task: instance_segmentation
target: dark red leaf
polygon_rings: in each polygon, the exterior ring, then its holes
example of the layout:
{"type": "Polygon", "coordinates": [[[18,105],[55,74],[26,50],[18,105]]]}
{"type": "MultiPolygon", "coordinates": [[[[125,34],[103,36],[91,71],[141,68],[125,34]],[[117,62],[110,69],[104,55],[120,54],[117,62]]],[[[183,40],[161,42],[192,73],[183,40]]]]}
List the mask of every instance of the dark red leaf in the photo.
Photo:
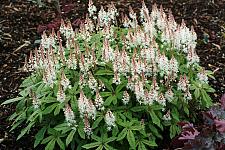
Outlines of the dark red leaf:
{"type": "Polygon", "coordinates": [[[75,19],[74,21],[73,19],[72,25],[75,27],[79,27],[80,25],[80,24],[84,23],[84,20],[79,19],[75,19]]]}
{"type": "Polygon", "coordinates": [[[41,33],[46,30],[47,30],[47,26],[43,25],[39,25],[37,28],[37,32],[40,33],[41,33]]]}
{"type": "Polygon", "coordinates": [[[190,123],[188,122],[187,122],[181,121],[183,122],[178,122],[177,124],[182,127],[190,123]]]}
{"type": "Polygon", "coordinates": [[[64,12],[66,14],[70,12],[74,9],[74,4],[68,4],[62,7],[62,12],[64,12]]]}

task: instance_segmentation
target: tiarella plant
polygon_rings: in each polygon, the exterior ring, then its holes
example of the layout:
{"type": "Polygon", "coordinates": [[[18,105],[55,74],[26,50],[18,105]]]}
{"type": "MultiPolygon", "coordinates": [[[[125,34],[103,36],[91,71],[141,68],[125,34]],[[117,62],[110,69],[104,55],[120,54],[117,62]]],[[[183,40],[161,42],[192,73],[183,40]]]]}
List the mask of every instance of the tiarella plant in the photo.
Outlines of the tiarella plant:
{"type": "Polygon", "coordinates": [[[89,14],[79,30],[73,30],[71,23],[62,21],[60,29],[56,34],[53,30],[49,35],[43,33],[40,47],[30,54],[29,59],[24,68],[33,73],[22,82],[19,97],[5,101],[3,104],[17,102],[17,111],[9,118],[14,121],[12,131],[22,123],[28,126],[22,130],[18,138],[29,132],[32,127],[36,127],[40,129],[35,138],[34,148],[40,144],[46,144],[46,149],[53,149],[57,143],[62,150],[68,146],[79,149],[138,149],[142,150],[156,147],[157,140],[164,138],[164,133],[169,134],[171,138],[180,132],[180,128],[176,124],[182,120],[195,120],[196,111],[209,107],[212,103],[207,92],[215,92],[208,84],[208,76],[212,77],[212,72],[204,70],[199,64],[199,58],[195,51],[197,36],[193,29],[189,30],[183,21],[181,25],[176,23],[171,12],[167,16],[164,12],[162,6],[159,10],[154,4],[151,14],[143,2],[139,18],[131,7],[128,15],[123,16],[123,28],[117,27],[118,22],[116,18],[118,14],[117,10],[113,4],[109,5],[106,11],[102,6],[98,13],[91,0],[88,8],[89,14]]]}

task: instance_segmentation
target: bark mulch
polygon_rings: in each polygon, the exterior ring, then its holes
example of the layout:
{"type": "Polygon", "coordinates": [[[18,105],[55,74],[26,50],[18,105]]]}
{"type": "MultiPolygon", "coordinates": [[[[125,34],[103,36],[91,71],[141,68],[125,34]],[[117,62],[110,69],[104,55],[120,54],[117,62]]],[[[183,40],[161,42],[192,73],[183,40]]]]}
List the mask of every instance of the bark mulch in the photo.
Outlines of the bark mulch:
{"type": "MultiPolygon", "coordinates": [[[[40,8],[35,4],[26,0],[1,0],[0,3],[0,103],[9,98],[15,97],[17,96],[20,83],[27,74],[22,72],[21,69],[24,63],[25,56],[37,46],[34,41],[41,38],[39,32],[58,26],[61,17],[70,19],[75,27],[80,23],[86,14],[88,0],[73,1],[75,0],[60,0],[61,12],[58,12],[54,4],[48,4],[44,7],[40,8]]],[[[225,91],[225,0],[151,0],[146,3],[149,8],[153,3],[162,4],[167,12],[170,8],[179,24],[183,18],[189,27],[193,25],[198,36],[198,41],[197,52],[201,61],[201,65],[210,70],[214,71],[216,80],[210,80],[210,84],[216,89],[215,93],[211,95],[216,102],[225,91]]],[[[27,135],[17,141],[15,140],[21,130],[18,129],[13,132],[9,132],[11,122],[6,119],[15,109],[15,105],[10,105],[4,106],[0,105],[0,149],[2,150],[33,149],[33,133],[27,135]]],[[[131,5],[136,11],[141,7],[141,3],[134,0],[112,0],[120,11],[126,13],[129,5],[131,5]]],[[[106,0],[101,0],[95,3],[98,8],[108,3],[106,0]]]]}

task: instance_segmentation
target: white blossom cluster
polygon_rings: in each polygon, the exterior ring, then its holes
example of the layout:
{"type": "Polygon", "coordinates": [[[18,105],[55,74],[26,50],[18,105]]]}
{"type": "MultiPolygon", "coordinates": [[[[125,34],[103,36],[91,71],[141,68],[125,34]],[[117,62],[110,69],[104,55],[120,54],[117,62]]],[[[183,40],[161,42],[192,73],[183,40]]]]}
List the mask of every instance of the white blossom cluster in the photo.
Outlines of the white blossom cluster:
{"type": "Polygon", "coordinates": [[[122,100],[124,105],[127,105],[129,103],[130,99],[129,93],[126,91],[124,91],[122,100]]]}
{"type": "Polygon", "coordinates": [[[91,129],[89,121],[87,115],[87,113],[84,117],[84,131],[89,138],[91,134],[92,136],[92,127],[91,129]]]}
{"type": "Polygon", "coordinates": [[[63,103],[65,101],[66,97],[65,93],[61,85],[62,84],[59,84],[59,88],[57,94],[57,101],[60,101],[58,102],[63,103]]]}
{"type": "Polygon", "coordinates": [[[69,105],[67,104],[65,109],[64,107],[64,111],[65,119],[69,126],[72,126],[72,124],[75,128],[77,126],[76,123],[75,117],[74,113],[69,105]]]}
{"type": "Polygon", "coordinates": [[[39,108],[41,104],[41,100],[38,98],[37,97],[35,93],[31,92],[32,100],[32,104],[34,109],[38,109],[39,108]]]}
{"type": "Polygon", "coordinates": [[[170,111],[166,111],[168,112],[164,115],[163,116],[163,120],[167,121],[171,120],[171,118],[170,111]]]}
{"type": "Polygon", "coordinates": [[[105,119],[105,121],[107,125],[107,129],[110,130],[111,130],[112,127],[116,126],[115,121],[115,117],[113,113],[109,110],[106,112],[105,119]]]}
{"type": "MultiPolygon", "coordinates": [[[[94,15],[96,13],[97,9],[95,5],[94,5],[92,0],[89,0],[88,8],[89,16],[92,17],[92,16],[95,17],[94,15]]],[[[93,18],[95,19],[97,18],[93,18]]]]}
{"type": "Polygon", "coordinates": [[[165,93],[165,97],[169,103],[170,102],[173,100],[174,96],[174,94],[171,88],[169,88],[165,93]]]}
{"type": "Polygon", "coordinates": [[[83,92],[84,91],[80,91],[80,96],[78,100],[78,105],[81,117],[83,118],[86,114],[88,116],[86,117],[93,119],[93,121],[96,117],[96,112],[97,114],[96,108],[93,103],[92,100],[86,98],[86,97],[83,92]]]}
{"type": "Polygon", "coordinates": [[[47,36],[45,32],[44,32],[41,37],[42,37],[41,40],[41,45],[45,48],[47,49],[50,48],[50,47],[55,45],[56,43],[55,35],[53,34],[51,34],[48,38],[47,36]]]}
{"type": "Polygon", "coordinates": [[[143,2],[143,5],[141,11],[141,17],[143,21],[142,24],[144,27],[144,31],[149,34],[151,41],[153,37],[159,32],[161,33],[161,37],[162,41],[166,43],[171,44],[178,50],[182,50],[184,53],[188,53],[189,49],[195,49],[197,36],[192,27],[190,31],[186,26],[184,22],[184,20],[181,25],[177,25],[171,12],[170,10],[168,17],[167,16],[164,12],[162,7],[161,6],[159,10],[156,5],[153,6],[151,14],[149,14],[149,12],[147,8],[143,2]]]}
{"type": "Polygon", "coordinates": [[[186,92],[188,88],[189,84],[188,85],[189,82],[186,75],[183,76],[181,75],[179,80],[177,89],[179,90],[183,90],[181,91],[186,92]]]}
{"type": "Polygon", "coordinates": [[[69,21],[66,25],[62,19],[61,23],[60,30],[59,30],[61,34],[63,34],[66,38],[67,39],[76,37],[75,36],[75,34],[72,27],[71,23],[69,21]]]}
{"type": "Polygon", "coordinates": [[[197,74],[197,76],[198,80],[204,83],[208,83],[208,77],[205,71],[203,70],[197,74]]]}
{"type": "Polygon", "coordinates": [[[104,102],[102,97],[98,91],[96,93],[95,103],[95,107],[99,110],[104,110],[105,109],[103,105],[104,102]]]}
{"type": "MultiPolygon", "coordinates": [[[[117,10],[113,4],[110,4],[106,12],[102,6],[98,14],[98,20],[94,21],[90,18],[95,15],[96,9],[91,0],[89,3],[89,14],[84,24],[81,25],[79,30],[75,33],[70,22],[66,23],[63,20],[59,31],[56,35],[53,31],[48,37],[45,33],[43,34],[40,48],[35,50],[35,56],[31,53],[29,61],[25,64],[29,71],[34,70],[41,71],[43,76],[43,82],[52,87],[58,84],[57,99],[60,103],[67,103],[66,94],[71,87],[70,80],[61,68],[65,68],[78,71],[80,76],[79,81],[80,95],[78,99],[78,105],[80,116],[83,120],[85,125],[84,130],[87,135],[91,135],[92,131],[90,127],[90,119],[95,120],[98,111],[104,112],[106,109],[104,105],[105,97],[101,97],[101,92],[107,89],[104,81],[95,76],[96,68],[101,67],[112,66],[112,70],[114,74],[109,82],[115,85],[120,85],[122,81],[122,77],[127,79],[127,84],[122,97],[122,102],[125,106],[131,102],[130,92],[133,93],[137,102],[142,105],[151,105],[155,102],[162,105],[165,109],[167,103],[174,101],[174,90],[180,90],[183,94],[184,98],[188,101],[192,97],[189,91],[189,82],[187,76],[179,71],[179,66],[183,64],[178,64],[180,53],[186,57],[187,67],[193,67],[198,65],[199,59],[194,49],[196,44],[196,34],[193,29],[190,30],[186,27],[184,21],[180,26],[176,23],[171,13],[167,16],[164,12],[162,6],[159,10],[154,4],[151,14],[144,3],[141,9],[141,17],[142,25],[138,24],[137,14],[130,8],[129,14],[123,17],[123,24],[126,28],[126,32],[121,39],[120,44],[114,45],[116,37],[112,23],[116,23],[117,10]],[[103,43],[96,46],[90,40],[96,29],[103,43]],[[94,98],[88,97],[85,92],[84,87],[89,87],[90,93],[94,98]],[[61,33],[66,39],[66,46],[62,44],[61,33]],[[160,39],[163,44],[158,44],[160,39]],[[162,85],[166,89],[160,89],[162,85]],[[81,46],[80,40],[84,41],[81,46]],[[166,45],[169,48],[162,47],[166,45]],[[71,51],[67,52],[68,48],[71,51]]],[[[115,126],[116,117],[109,109],[105,114],[105,120],[108,130],[115,126]]],[[[75,117],[71,108],[67,106],[64,111],[67,122],[72,123],[75,117]]],[[[208,79],[203,72],[197,75],[200,81],[207,83],[208,79]]],[[[170,113],[165,116],[165,120],[170,120],[170,113]]]]}
{"type": "Polygon", "coordinates": [[[112,2],[110,5],[109,3],[108,9],[109,10],[105,11],[102,5],[101,8],[99,12],[98,11],[98,16],[99,26],[102,27],[107,26],[112,23],[114,23],[112,24],[116,23],[116,16],[118,16],[119,15],[116,8],[112,2]]]}

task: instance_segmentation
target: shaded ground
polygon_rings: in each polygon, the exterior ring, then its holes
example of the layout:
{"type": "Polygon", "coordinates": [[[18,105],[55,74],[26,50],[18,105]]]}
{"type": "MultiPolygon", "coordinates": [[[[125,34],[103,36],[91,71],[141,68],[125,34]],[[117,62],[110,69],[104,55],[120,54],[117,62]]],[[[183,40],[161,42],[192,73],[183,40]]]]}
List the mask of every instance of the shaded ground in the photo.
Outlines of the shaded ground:
{"type": "MultiPolygon", "coordinates": [[[[22,79],[27,75],[21,72],[21,67],[23,66],[25,55],[35,47],[34,40],[41,38],[37,31],[41,31],[58,25],[60,16],[52,4],[48,4],[46,8],[39,8],[35,5],[25,0],[1,0],[0,3],[0,103],[9,98],[17,96],[18,91],[18,87],[22,79]]],[[[210,83],[216,89],[216,93],[212,97],[216,102],[225,90],[225,19],[225,0],[151,0],[153,1],[148,1],[147,6],[151,6],[152,3],[156,2],[163,5],[166,10],[171,9],[176,19],[179,23],[183,18],[189,26],[193,25],[198,35],[198,42],[197,53],[199,54],[202,66],[215,72],[215,76],[216,80],[211,80],[210,83]]],[[[9,133],[10,123],[6,119],[14,110],[14,105],[10,106],[0,106],[0,139],[4,139],[3,143],[0,140],[0,149],[7,149],[11,150],[20,148],[27,149],[32,149],[32,135],[27,136],[16,142],[16,138],[19,133],[19,130],[14,131],[14,133],[9,133]]],[[[62,12],[61,17],[66,18],[65,15],[71,20],[75,27],[79,22],[78,18],[84,17],[87,11],[86,10],[87,1],[78,2],[70,2],[74,0],[61,0],[61,6],[62,12]]],[[[118,1],[114,0],[120,11],[125,12],[130,4],[135,10],[141,9],[141,4],[134,0],[129,0],[129,2],[122,0],[118,1]]],[[[102,0],[96,4],[98,6],[103,5],[108,2],[102,0]]]]}

